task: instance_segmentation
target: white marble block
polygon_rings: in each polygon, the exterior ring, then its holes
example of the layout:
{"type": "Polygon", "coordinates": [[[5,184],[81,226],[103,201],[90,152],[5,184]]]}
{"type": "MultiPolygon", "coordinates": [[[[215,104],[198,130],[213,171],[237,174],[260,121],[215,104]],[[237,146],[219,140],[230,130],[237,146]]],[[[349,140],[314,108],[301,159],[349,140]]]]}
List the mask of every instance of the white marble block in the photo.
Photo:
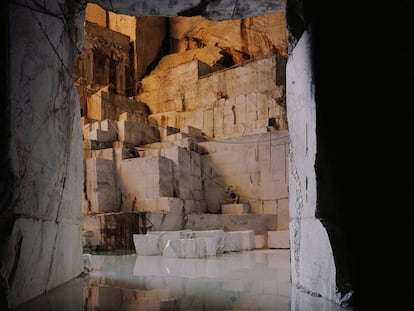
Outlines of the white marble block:
{"type": "Polygon", "coordinates": [[[87,196],[90,201],[90,211],[94,213],[102,212],[117,211],[114,169],[113,161],[97,158],[93,158],[85,160],[86,172],[86,186],[87,196]]]}
{"type": "Polygon", "coordinates": [[[255,247],[256,249],[260,249],[265,248],[265,236],[263,235],[256,235],[255,238],[255,247]]]}
{"type": "Polygon", "coordinates": [[[247,214],[249,211],[249,204],[247,203],[239,203],[237,204],[222,204],[221,206],[222,210],[222,214],[237,214],[235,215],[247,214]]]}
{"type": "Polygon", "coordinates": [[[191,230],[187,229],[188,230],[168,231],[148,231],[147,234],[150,235],[155,235],[159,236],[162,250],[166,247],[168,240],[175,240],[184,239],[188,237],[188,233],[191,233],[191,230]]]}
{"type": "Polygon", "coordinates": [[[242,250],[250,250],[255,248],[255,235],[254,230],[242,230],[244,231],[240,231],[242,236],[242,250]]]}
{"type": "Polygon", "coordinates": [[[191,231],[189,234],[194,238],[213,238],[216,242],[216,249],[215,253],[219,254],[223,253],[226,247],[227,236],[223,230],[201,230],[199,231],[191,231]]]}
{"type": "Polygon", "coordinates": [[[183,257],[182,254],[181,240],[168,240],[166,245],[164,249],[163,250],[163,255],[164,257],[179,258],[183,257]]]}
{"type": "Polygon", "coordinates": [[[160,238],[160,235],[156,234],[134,234],[133,237],[134,244],[136,252],[137,255],[146,256],[161,255],[163,250],[162,246],[162,242],[160,238]]]}
{"type": "Polygon", "coordinates": [[[280,230],[276,231],[268,231],[268,248],[290,248],[289,237],[289,230],[280,230]]]}
{"type": "Polygon", "coordinates": [[[201,257],[212,256],[216,254],[216,240],[213,238],[192,238],[190,239],[168,240],[167,244],[163,251],[163,256],[167,257],[182,258],[199,258],[201,257]]]}
{"type": "Polygon", "coordinates": [[[226,232],[227,240],[226,246],[224,251],[228,252],[235,251],[241,251],[242,249],[243,240],[242,235],[240,231],[229,231],[231,232],[226,232]]]}

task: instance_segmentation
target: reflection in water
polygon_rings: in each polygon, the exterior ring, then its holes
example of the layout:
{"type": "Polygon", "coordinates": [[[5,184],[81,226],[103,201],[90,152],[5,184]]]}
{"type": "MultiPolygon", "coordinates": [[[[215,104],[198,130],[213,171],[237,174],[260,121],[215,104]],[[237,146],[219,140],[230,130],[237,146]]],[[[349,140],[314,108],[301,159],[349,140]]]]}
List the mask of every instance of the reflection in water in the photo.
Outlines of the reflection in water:
{"type": "Polygon", "coordinates": [[[229,253],[203,258],[168,258],[160,256],[114,255],[93,255],[94,269],[88,277],[77,279],[17,309],[22,310],[149,310],[275,310],[285,311],[290,310],[313,310],[338,311],[342,309],[322,298],[312,297],[291,287],[290,276],[289,250],[257,250],[235,253],[229,253]]]}

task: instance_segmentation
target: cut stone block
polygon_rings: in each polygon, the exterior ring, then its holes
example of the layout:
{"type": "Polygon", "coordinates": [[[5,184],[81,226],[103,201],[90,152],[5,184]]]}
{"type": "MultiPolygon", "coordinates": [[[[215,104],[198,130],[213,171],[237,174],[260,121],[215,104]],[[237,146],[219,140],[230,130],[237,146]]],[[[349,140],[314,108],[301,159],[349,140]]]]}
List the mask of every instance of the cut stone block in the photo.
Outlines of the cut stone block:
{"type": "Polygon", "coordinates": [[[193,238],[214,238],[217,249],[216,247],[215,253],[219,254],[223,253],[226,247],[227,237],[226,233],[222,230],[203,230],[201,231],[191,231],[187,234],[189,235],[193,238]]]}
{"type": "Polygon", "coordinates": [[[254,230],[243,230],[242,232],[241,230],[242,238],[242,250],[250,250],[255,248],[255,235],[254,230]]]}
{"type": "Polygon", "coordinates": [[[180,129],[182,133],[189,135],[191,137],[200,138],[198,137],[203,136],[202,130],[201,129],[190,126],[185,126],[180,129]]]}
{"type": "Polygon", "coordinates": [[[277,229],[280,230],[288,230],[289,228],[289,201],[288,197],[283,199],[279,199],[278,202],[277,222],[277,229]]]}
{"type": "Polygon", "coordinates": [[[112,120],[107,119],[99,122],[99,129],[106,131],[112,134],[117,134],[117,122],[112,120]]]}
{"type": "Polygon", "coordinates": [[[159,236],[162,250],[166,247],[168,240],[177,240],[181,239],[190,238],[189,233],[191,233],[191,230],[180,230],[176,231],[148,231],[147,234],[150,234],[159,236]]]}
{"type": "Polygon", "coordinates": [[[134,244],[136,252],[137,255],[146,256],[148,256],[161,255],[163,250],[162,246],[162,242],[160,238],[160,235],[156,234],[134,234],[133,237],[134,244]]]}
{"type": "Polygon", "coordinates": [[[196,213],[196,214],[205,213],[207,210],[207,205],[205,201],[203,200],[184,200],[184,206],[185,214],[189,214],[196,213]]]}
{"type": "Polygon", "coordinates": [[[99,158],[108,160],[113,161],[114,159],[113,153],[113,149],[111,148],[105,148],[107,149],[93,150],[92,149],[91,154],[93,158],[99,158]]]}
{"type": "Polygon", "coordinates": [[[148,144],[160,141],[160,135],[157,127],[147,125],[125,120],[120,120],[122,121],[118,121],[118,139],[122,142],[128,143],[137,146],[148,144]]]}
{"type": "Polygon", "coordinates": [[[163,248],[163,253],[162,253],[164,257],[179,258],[183,257],[182,256],[182,253],[181,244],[180,240],[168,240],[166,245],[164,249],[163,248]]]}
{"type": "Polygon", "coordinates": [[[138,211],[143,212],[159,212],[170,213],[180,215],[182,215],[184,206],[184,202],[182,199],[174,197],[159,197],[161,198],[156,198],[140,200],[137,200],[138,211]]]}
{"type": "Polygon", "coordinates": [[[237,215],[248,214],[249,210],[249,204],[247,203],[239,203],[237,204],[223,204],[221,205],[222,209],[222,214],[233,214],[237,215]]]}
{"type": "Polygon", "coordinates": [[[216,244],[216,240],[213,238],[195,238],[191,239],[168,240],[167,244],[163,251],[163,256],[167,257],[182,258],[196,258],[210,256],[215,255],[217,247],[216,244]]]}
{"type": "Polygon", "coordinates": [[[268,231],[268,248],[281,248],[286,249],[290,248],[289,235],[289,230],[279,230],[275,231],[268,231]]]}
{"type": "Polygon", "coordinates": [[[170,126],[164,126],[160,128],[160,132],[161,138],[163,141],[165,137],[171,135],[175,134],[180,132],[180,129],[170,126]]]}
{"type": "Polygon", "coordinates": [[[226,246],[224,250],[226,252],[237,252],[242,250],[243,239],[240,231],[229,231],[231,232],[226,232],[227,237],[226,242],[227,240],[226,246]]]}
{"type": "Polygon", "coordinates": [[[186,138],[190,137],[188,136],[190,135],[180,132],[178,133],[171,134],[169,135],[164,137],[164,141],[171,142],[172,142],[186,138]]]}
{"type": "MultiPolygon", "coordinates": [[[[159,198],[155,199],[157,211],[153,212],[147,214],[147,218],[152,226],[152,230],[162,231],[171,230],[179,230],[183,229],[184,211],[183,204],[183,200],[176,198],[159,198]]],[[[145,201],[151,201],[150,199],[145,201]]],[[[148,208],[146,205],[144,208],[148,208]]]]}
{"type": "Polygon", "coordinates": [[[258,215],[254,214],[236,215],[214,214],[200,213],[202,214],[190,214],[186,215],[185,229],[200,230],[222,230],[226,231],[249,230],[254,230],[256,234],[265,234],[267,231],[276,230],[277,219],[277,215],[258,215]]]}
{"type": "Polygon", "coordinates": [[[147,124],[148,122],[147,117],[143,114],[145,113],[139,112],[132,113],[130,112],[124,112],[120,114],[119,113],[118,120],[120,121],[124,120],[128,121],[132,121],[138,123],[147,124]]]}
{"type": "Polygon", "coordinates": [[[182,214],[184,205],[184,201],[182,199],[173,197],[161,197],[159,198],[158,199],[158,211],[176,213],[182,214]]]}
{"type": "Polygon", "coordinates": [[[187,200],[203,200],[201,169],[201,157],[198,153],[176,146],[173,147],[161,149],[161,156],[170,159],[173,163],[173,185],[174,191],[177,197],[187,200]]]}
{"type": "Polygon", "coordinates": [[[155,231],[161,231],[180,230],[184,229],[183,223],[184,217],[184,213],[182,208],[181,211],[167,212],[151,212],[147,214],[147,218],[149,221],[150,226],[151,224],[151,229],[155,231]]]}
{"type": "Polygon", "coordinates": [[[270,214],[277,215],[277,201],[275,200],[266,200],[264,201],[263,202],[263,214],[270,214]]]}
{"type": "Polygon", "coordinates": [[[90,202],[90,211],[93,213],[113,211],[117,210],[116,197],[116,192],[114,172],[112,161],[98,158],[93,158],[85,160],[86,172],[86,184],[87,196],[90,202]]]}
{"type": "Polygon", "coordinates": [[[260,249],[265,248],[265,236],[263,235],[256,235],[255,238],[255,247],[256,249],[260,249]]]}
{"type": "Polygon", "coordinates": [[[96,129],[91,131],[90,131],[87,136],[88,141],[89,140],[92,140],[100,142],[112,142],[117,140],[117,135],[111,132],[102,130],[100,129],[96,129]]]}
{"type": "MultiPolygon", "coordinates": [[[[163,157],[154,157],[134,158],[122,160],[120,166],[120,172],[119,177],[122,196],[122,208],[126,210],[143,210],[143,206],[138,203],[142,200],[155,199],[162,197],[173,197],[173,186],[172,165],[172,161],[163,157]]],[[[155,207],[150,209],[152,212],[158,209],[155,207]]]]}

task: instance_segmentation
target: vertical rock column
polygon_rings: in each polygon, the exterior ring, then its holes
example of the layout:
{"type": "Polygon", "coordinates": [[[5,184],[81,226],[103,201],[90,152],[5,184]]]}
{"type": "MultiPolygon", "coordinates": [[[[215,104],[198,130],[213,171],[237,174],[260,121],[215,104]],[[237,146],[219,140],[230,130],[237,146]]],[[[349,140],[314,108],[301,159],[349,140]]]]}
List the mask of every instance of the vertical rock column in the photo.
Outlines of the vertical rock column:
{"type": "Polygon", "coordinates": [[[9,82],[10,105],[9,116],[10,136],[7,150],[1,150],[9,155],[10,172],[14,182],[13,194],[6,209],[2,207],[2,217],[9,219],[8,230],[2,238],[2,248],[0,252],[0,278],[3,294],[6,298],[9,308],[18,305],[77,276],[82,270],[81,218],[82,165],[80,114],[78,95],[72,79],[72,64],[82,48],[80,44],[83,34],[83,14],[72,14],[80,8],[68,8],[68,1],[43,1],[43,8],[36,1],[27,1],[21,6],[18,1],[9,4],[9,36],[10,73],[9,82]]]}
{"type": "Polygon", "coordinates": [[[290,216],[291,270],[292,283],[298,287],[312,294],[320,295],[334,301],[338,302],[336,283],[336,269],[330,241],[326,230],[320,221],[315,216],[317,200],[316,193],[317,188],[315,171],[316,143],[316,110],[312,77],[309,33],[304,32],[288,59],[287,68],[287,112],[290,138],[289,175],[289,208],[290,216]]]}

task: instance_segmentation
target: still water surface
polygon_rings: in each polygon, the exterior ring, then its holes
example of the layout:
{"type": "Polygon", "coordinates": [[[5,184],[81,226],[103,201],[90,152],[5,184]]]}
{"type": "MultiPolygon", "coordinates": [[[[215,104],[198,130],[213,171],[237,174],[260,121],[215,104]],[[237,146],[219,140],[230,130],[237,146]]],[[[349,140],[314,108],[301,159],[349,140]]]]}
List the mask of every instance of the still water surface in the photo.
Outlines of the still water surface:
{"type": "Polygon", "coordinates": [[[168,258],[160,256],[138,256],[134,254],[112,255],[92,255],[94,269],[88,276],[78,278],[16,309],[20,311],[27,310],[88,310],[142,310],[146,311],[155,310],[264,310],[290,311],[295,310],[342,311],[343,309],[323,298],[309,296],[291,286],[290,275],[289,250],[255,250],[249,251],[227,253],[205,258],[168,258]]]}

